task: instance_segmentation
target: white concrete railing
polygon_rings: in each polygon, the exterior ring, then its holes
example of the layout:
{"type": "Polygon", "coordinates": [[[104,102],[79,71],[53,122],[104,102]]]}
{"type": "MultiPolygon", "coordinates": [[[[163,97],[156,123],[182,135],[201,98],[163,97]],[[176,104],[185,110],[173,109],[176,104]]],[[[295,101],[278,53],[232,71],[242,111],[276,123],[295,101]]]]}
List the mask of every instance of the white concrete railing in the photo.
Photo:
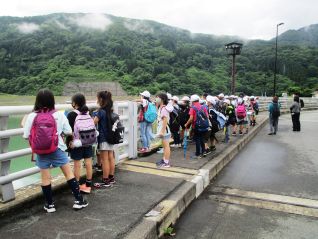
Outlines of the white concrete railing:
{"type": "MultiPolygon", "coordinates": [[[[30,148],[21,149],[8,152],[10,138],[14,136],[18,136],[23,134],[23,128],[7,129],[10,116],[17,115],[24,115],[32,112],[34,106],[2,106],[0,109],[0,187],[1,201],[6,202],[15,199],[15,194],[12,182],[19,179],[38,173],[40,170],[36,167],[25,169],[14,173],[10,173],[10,168],[11,160],[17,159],[19,157],[29,155],[32,153],[30,148]]],[[[125,132],[124,141],[122,144],[116,145],[115,150],[116,163],[125,158],[137,158],[137,127],[138,129],[137,120],[137,104],[134,102],[127,101],[125,102],[114,102],[114,112],[118,113],[125,127],[125,132]]],[[[56,105],[56,110],[72,110],[71,104],[62,104],[60,105],[56,105]]],[[[98,106],[95,104],[88,104],[88,108],[93,109],[98,106]]]]}

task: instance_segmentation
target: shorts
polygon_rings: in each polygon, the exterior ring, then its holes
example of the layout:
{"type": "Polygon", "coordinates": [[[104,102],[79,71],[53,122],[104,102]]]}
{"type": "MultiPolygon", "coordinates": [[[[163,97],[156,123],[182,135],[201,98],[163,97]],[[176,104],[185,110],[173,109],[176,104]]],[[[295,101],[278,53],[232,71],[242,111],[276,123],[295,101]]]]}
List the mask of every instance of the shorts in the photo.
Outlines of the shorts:
{"type": "Polygon", "coordinates": [[[114,145],[110,144],[106,142],[101,142],[103,143],[99,143],[98,146],[98,150],[101,151],[110,151],[114,150],[114,145]]]}
{"type": "Polygon", "coordinates": [[[88,147],[83,147],[75,148],[70,150],[70,155],[71,159],[76,160],[78,160],[92,158],[93,155],[93,151],[92,146],[86,146],[88,147]]]}
{"type": "Polygon", "coordinates": [[[66,165],[68,162],[69,164],[69,158],[67,157],[67,153],[58,148],[55,152],[49,154],[41,155],[37,155],[36,162],[36,166],[37,166],[41,169],[47,169],[51,167],[60,167],[66,165]]]}
{"type": "Polygon", "coordinates": [[[238,119],[237,117],[237,125],[246,125],[247,123],[247,122],[246,118],[242,119],[238,119]]]}
{"type": "Polygon", "coordinates": [[[208,131],[203,133],[203,139],[204,143],[208,143],[209,140],[211,136],[212,132],[212,130],[210,130],[208,131]]]}
{"type": "Polygon", "coordinates": [[[168,135],[163,136],[162,140],[165,141],[172,139],[171,138],[171,134],[166,134],[168,135]]]}

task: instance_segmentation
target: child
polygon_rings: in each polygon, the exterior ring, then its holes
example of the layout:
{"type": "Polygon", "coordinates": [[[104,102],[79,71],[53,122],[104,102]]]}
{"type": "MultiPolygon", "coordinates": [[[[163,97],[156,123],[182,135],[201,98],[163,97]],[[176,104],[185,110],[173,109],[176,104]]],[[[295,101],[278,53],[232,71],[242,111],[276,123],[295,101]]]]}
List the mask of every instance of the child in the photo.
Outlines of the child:
{"type": "Polygon", "coordinates": [[[170,146],[169,142],[171,137],[171,133],[168,125],[169,119],[169,113],[167,109],[166,110],[166,106],[168,103],[168,98],[166,94],[162,93],[161,93],[156,96],[156,104],[159,110],[158,111],[158,128],[157,133],[158,131],[158,137],[162,139],[163,151],[164,151],[163,155],[163,159],[156,163],[159,168],[163,167],[168,168],[170,167],[170,146]]]}
{"type": "Polygon", "coordinates": [[[147,110],[149,103],[151,103],[150,98],[151,94],[147,91],[143,91],[145,92],[140,93],[141,98],[140,101],[141,102],[139,116],[138,115],[138,120],[140,124],[140,133],[143,145],[143,146],[140,151],[141,152],[148,152],[150,151],[150,147],[152,136],[152,123],[147,122],[145,119],[145,113],[147,110]]]}
{"type": "MultiPolygon", "coordinates": [[[[92,145],[85,146],[81,147],[76,147],[74,144],[74,138],[70,137],[71,142],[68,144],[70,147],[69,151],[71,159],[74,161],[74,174],[77,181],[81,180],[80,179],[81,161],[83,158],[85,162],[86,174],[86,183],[79,186],[81,192],[90,193],[92,185],[92,158],[93,152],[92,145]]],[[[73,95],[72,100],[72,106],[75,110],[69,113],[67,117],[70,125],[74,133],[74,126],[78,115],[88,115],[88,120],[92,120],[88,114],[88,108],[86,105],[86,100],[84,95],[80,93],[73,95]]]]}
{"type": "Polygon", "coordinates": [[[172,135],[174,140],[174,144],[170,146],[176,148],[181,148],[180,129],[180,108],[178,104],[179,99],[177,96],[173,96],[172,98],[173,102],[173,106],[174,108],[172,112],[170,114],[169,126],[171,130],[172,135]]]}
{"type": "MultiPolygon", "coordinates": [[[[236,136],[236,120],[235,109],[233,105],[231,104],[230,100],[226,100],[224,101],[226,108],[225,113],[226,119],[227,117],[226,129],[226,133],[229,134],[229,126],[231,125],[233,129],[232,135],[235,136],[236,136]]],[[[228,135],[227,137],[229,137],[228,135]]]]}
{"type": "Polygon", "coordinates": [[[208,134],[209,126],[207,107],[203,106],[199,103],[200,99],[198,95],[192,95],[191,98],[192,106],[190,109],[189,113],[190,117],[188,121],[185,125],[188,129],[192,123],[192,128],[194,131],[194,139],[196,143],[196,150],[194,159],[199,159],[203,156],[207,155],[205,147],[205,143],[206,135],[208,134]],[[200,124],[200,128],[195,126],[199,126],[198,124],[199,120],[203,123],[201,124],[200,124]]]}
{"type": "Polygon", "coordinates": [[[190,98],[188,96],[184,96],[181,100],[180,107],[180,112],[179,116],[180,124],[181,128],[182,128],[180,136],[182,140],[183,139],[185,130],[185,125],[189,119],[190,103],[190,98]]]}
{"type": "Polygon", "coordinates": [[[249,109],[248,107],[250,114],[250,126],[255,126],[256,124],[256,116],[258,113],[259,109],[257,101],[256,101],[254,96],[251,96],[250,99],[249,109]]]}
{"type": "Polygon", "coordinates": [[[112,94],[108,91],[102,91],[97,93],[97,103],[100,107],[94,119],[95,124],[98,124],[99,135],[98,136],[98,148],[102,166],[102,178],[101,182],[94,183],[95,188],[107,188],[112,186],[115,182],[115,176],[114,178],[115,170],[114,145],[107,143],[107,136],[109,129],[108,125],[113,108],[112,94]]]}
{"type": "Polygon", "coordinates": [[[237,102],[236,112],[237,124],[239,127],[239,135],[243,135],[243,130],[246,123],[246,108],[244,104],[244,100],[241,98],[239,98],[237,102]]]}
{"type": "Polygon", "coordinates": [[[216,103],[215,99],[211,96],[207,96],[206,101],[207,101],[208,109],[209,119],[211,123],[212,127],[209,137],[210,141],[210,151],[215,151],[216,149],[216,138],[215,134],[219,131],[219,125],[217,119],[217,115],[215,111],[215,107],[216,103]]]}
{"type": "Polygon", "coordinates": [[[63,113],[55,110],[55,100],[52,92],[46,89],[38,91],[36,98],[33,112],[27,117],[24,127],[24,132],[23,137],[30,140],[31,147],[33,151],[43,148],[43,142],[50,138],[58,137],[58,143],[57,148],[50,148],[55,151],[45,154],[37,153],[36,164],[40,169],[42,183],[41,183],[42,191],[46,202],[44,208],[49,214],[56,211],[52,195],[50,168],[53,167],[60,167],[67,180],[67,182],[72,191],[75,200],[73,208],[78,210],[88,206],[88,202],[84,200],[80,192],[79,184],[74,175],[70,166],[68,158],[65,152],[67,148],[63,141],[62,134],[68,135],[72,135],[72,130],[66,117],[63,113]],[[50,126],[46,125],[46,131],[42,130],[41,125],[42,121],[37,119],[46,117],[46,122],[51,122],[50,126]],[[35,138],[43,138],[42,142],[34,142],[35,138]],[[45,134],[50,131],[49,135],[45,134]],[[48,112],[51,115],[47,115],[48,112]]]}

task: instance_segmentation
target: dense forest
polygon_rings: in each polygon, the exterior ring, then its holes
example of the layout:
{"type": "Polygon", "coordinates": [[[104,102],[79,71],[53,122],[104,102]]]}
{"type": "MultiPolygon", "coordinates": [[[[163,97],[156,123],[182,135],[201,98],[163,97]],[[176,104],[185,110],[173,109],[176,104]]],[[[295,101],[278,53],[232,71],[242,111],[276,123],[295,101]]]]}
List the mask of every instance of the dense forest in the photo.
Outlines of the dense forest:
{"type": "MultiPolygon", "coordinates": [[[[0,17],[0,92],[14,94],[33,94],[40,88],[47,87],[51,89],[57,94],[62,94],[65,82],[118,81],[129,94],[135,94],[147,88],[152,94],[161,91],[168,91],[174,94],[185,94],[209,92],[215,94],[220,92],[229,93],[230,86],[231,59],[226,55],[224,44],[235,40],[244,43],[242,53],[237,59],[237,91],[257,95],[271,95],[273,91],[274,47],[274,40],[266,41],[257,40],[249,41],[235,37],[225,36],[221,37],[203,34],[194,34],[185,30],[146,20],[137,20],[98,14],[50,14],[52,15],[20,18],[14,17],[0,17]]],[[[286,92],[291,93],[297,91],[304,95],[310,96],[312,92],[318,88],[318,25],[311,25],[310,27],[286,32],[279,37],[278,77],[277,81],[278,93],[286,92]]]]}

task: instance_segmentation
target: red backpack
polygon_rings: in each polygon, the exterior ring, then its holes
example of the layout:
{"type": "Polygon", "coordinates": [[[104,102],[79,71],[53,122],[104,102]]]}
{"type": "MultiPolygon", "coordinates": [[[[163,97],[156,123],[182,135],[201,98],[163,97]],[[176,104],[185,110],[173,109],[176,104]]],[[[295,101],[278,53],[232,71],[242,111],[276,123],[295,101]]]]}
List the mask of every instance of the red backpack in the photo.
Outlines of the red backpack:
{"type": "Polygon", "coordinates": [[[58,147],[58,136],[56,122],[53,116],[55,112],[54,110],[51,111],[43,110],[37,113],[33,121],[33,122],[29,138],[29,143],[33,153],[40,154],[48,154],[52,153],[56,151],[58,147]]]}

